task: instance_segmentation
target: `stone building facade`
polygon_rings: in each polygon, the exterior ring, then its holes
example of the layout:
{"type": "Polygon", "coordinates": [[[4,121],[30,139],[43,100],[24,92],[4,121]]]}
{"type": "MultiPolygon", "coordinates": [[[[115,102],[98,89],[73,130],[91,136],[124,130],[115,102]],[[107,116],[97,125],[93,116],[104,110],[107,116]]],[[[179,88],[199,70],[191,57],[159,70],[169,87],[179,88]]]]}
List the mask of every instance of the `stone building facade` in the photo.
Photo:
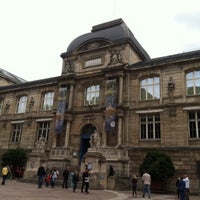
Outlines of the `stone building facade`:
{"type": "Polygon", "coordinates": [[[176,175],[168,181],[167,190],[175,191],[175,181],[177,176],[188,174],[191,180],[191,192],[199,192],[200,159],[200,50],[151,59],[148,54],[139,43],[122,19],[117,20],[93,26],[92,31],[76,38],[69,45],[66,52],[60,54],[63,60],[61,76],[46,79],[0,86],[0,145],[1,153],[8,149],[20,147],[26,149],[29,156],[25,173],[25,177],[33,177],[41,161],[47,167],[57,166],[61,171],[67,164],[75,169],[82,170],[86,164],[91,167],[92,180],[98,187],[109,188],[112,181],[107,177],[110,164],[115,168],[115,176],[122,182],[133,173],[139,175],[139,167],[148,151],[157,150],[164,152],[170,156],[176,169],[176,175]]]}

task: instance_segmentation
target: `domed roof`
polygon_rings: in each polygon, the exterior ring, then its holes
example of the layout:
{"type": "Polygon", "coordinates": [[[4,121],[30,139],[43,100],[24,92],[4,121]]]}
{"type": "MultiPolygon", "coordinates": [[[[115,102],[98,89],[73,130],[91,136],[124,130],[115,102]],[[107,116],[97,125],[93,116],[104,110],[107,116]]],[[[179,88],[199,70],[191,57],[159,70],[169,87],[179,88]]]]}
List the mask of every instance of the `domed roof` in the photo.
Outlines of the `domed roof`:
{"type": "Polygon", "coordinates": [[[89,41],[94,40],[106,40],[111,42],[115,44],[116,43],[127,42],[127,40],[140,55],[145,60],[150,58],[149,56],[143,48],[135,38],[134,36],[122,19],[118,19],[116,20],[97,25],[92,27],[92,31],[89,33],[80,36],[73,40],[68,47],[66,52],[60,55],[63,58],[70,54],[81,47],[84,44],[89,41]]]}

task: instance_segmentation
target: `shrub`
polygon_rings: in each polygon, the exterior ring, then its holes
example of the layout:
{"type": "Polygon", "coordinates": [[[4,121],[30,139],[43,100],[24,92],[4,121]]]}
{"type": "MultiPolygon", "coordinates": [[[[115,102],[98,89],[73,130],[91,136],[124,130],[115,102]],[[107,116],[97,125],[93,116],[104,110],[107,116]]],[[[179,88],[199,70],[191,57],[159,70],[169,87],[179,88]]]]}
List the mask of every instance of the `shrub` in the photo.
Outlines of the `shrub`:
{"type": "Polygon", "coordinates": [[[162,152],[156,151],[154,151],[147,153],[142,164],[141,165],[139,170],[142,175],[146,169],[151,176],[153,180],[165,180],[170,177],[174,175],[175,169],[170,157],[164,153],[162,152]]]}

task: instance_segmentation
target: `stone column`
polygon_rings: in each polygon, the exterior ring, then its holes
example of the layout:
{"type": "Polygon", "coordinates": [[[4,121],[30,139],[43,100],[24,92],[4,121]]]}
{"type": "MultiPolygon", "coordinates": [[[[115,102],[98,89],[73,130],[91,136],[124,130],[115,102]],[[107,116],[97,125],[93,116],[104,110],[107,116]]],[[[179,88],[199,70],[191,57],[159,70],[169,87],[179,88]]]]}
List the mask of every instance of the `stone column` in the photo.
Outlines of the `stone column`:
{"type": "Polygon", "coordinates": [[[74,84],[70,84],[70,88],[69,101],[68,109],[71,109],[72,107],[73,98],[74,94],[74,84]]]}
{"type": "Polygon", "coordinates": [[[68,147],[69,146],[69,142],[70,128],[70,121],[68,120],[66,125],[66,129],[65,142],[65,147],[68,147]]]}
{"type": "Polygon", "coordinates": [[[116,145],[122,145],[122,117],[118,117],[118,144],[116,145]]]}
{"type": "Polygon", "coordinates": [[[119,78],[119,102],[117,103],[122,104],[123,90],[123,78],[121,75],[119,78]]]}

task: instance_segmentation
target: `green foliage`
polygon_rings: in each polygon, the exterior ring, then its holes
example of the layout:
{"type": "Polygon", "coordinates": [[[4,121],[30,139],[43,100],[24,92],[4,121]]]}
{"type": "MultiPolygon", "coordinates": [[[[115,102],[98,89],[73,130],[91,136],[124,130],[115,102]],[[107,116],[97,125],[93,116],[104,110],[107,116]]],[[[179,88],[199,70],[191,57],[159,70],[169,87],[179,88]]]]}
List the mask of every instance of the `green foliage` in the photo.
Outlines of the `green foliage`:
{"type": "Polygon", "coordinates": [[[15,149],[11,149],[5,152],[2,157],[3,165],[8,165],[8,164],[13,166],[13,168],[16,168],[17,166],[23,168],[25,167],[27,160],[27,156],[25,150],[22,149],[22,148],[19,148],[15,149]]]}
{"type": "Polygon", "coordinates": [[[142,175],[146,169],[151,176],[153,180],[165,180],[170,177],[174,175],[175,169],[172,162],[170,157],[164,153],[158,151],[154,151],[147,153],[142,164],[141,165],[139,170],[142,175]]]}

